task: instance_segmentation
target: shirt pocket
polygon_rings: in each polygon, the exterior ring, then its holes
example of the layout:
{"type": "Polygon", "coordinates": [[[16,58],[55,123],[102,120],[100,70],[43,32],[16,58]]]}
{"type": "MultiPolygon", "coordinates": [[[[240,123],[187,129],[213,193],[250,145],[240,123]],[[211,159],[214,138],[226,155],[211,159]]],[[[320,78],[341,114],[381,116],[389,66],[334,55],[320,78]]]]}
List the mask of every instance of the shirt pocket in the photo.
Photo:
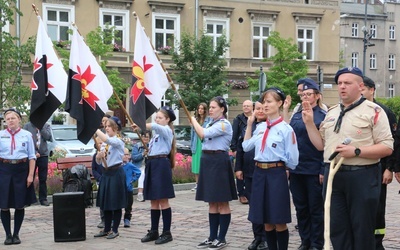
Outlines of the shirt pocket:
{"type": "Polygon", "coordinates": [[[352,124],[355,130],[353,134],[352,132],[354,138],[365,138],[365,134],[366,135],[371,133],[370,123],[369,123],[366,121],[353,121],[352,124]]]}

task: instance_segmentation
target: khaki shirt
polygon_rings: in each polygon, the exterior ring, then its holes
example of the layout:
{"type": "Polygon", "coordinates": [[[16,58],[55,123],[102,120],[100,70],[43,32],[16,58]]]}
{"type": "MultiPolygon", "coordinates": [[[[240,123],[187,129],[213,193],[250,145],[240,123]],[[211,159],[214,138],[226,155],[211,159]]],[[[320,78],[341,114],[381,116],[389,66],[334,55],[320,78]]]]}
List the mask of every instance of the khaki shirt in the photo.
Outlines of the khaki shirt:
{"type": "MultiPolygon", "coordinates": [[[[324,141],[324,162],[330,163],[328,159],[335,149],[337,145],[342,143],[347,138],[351,139],[350,145],[357,147],[368,146],[378,144],[382,144],[392,149],[393,149],[393,139],[387,116],[380,106],[372,102],[365,100],[363,103],[351,110],[345,113],[339,133],[333,131],[341,110],[339,105],[332,107],[328,112],[324,120],[320,126],[320,133],[324,141]]],[[[353,158],[345,158],[342,164],[349,165],[366,165],[378,163],[380,159],[368,159],[354,156],[353,158]]]]}

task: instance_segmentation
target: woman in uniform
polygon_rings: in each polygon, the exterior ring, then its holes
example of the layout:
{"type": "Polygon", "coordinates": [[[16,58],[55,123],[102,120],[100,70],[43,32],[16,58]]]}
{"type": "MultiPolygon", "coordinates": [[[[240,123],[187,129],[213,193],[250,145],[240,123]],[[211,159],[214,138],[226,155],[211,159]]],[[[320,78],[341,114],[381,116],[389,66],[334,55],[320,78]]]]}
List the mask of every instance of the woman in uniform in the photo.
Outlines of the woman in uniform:
{"type": "Polygon", "coordinates": [[[255,148],[255,169],[253,175],[253,183],[250,204],[249,219],[252,223],[265,225],[267,245],[269,250],[284,250],[288,249],[289,235],[288,229],[286,224],[291,222],[290,202],[289,189],[287,177],[286,168],[294,169],[298,163],[298,158],[299,154],[295,134],[292,128],[283,119],[280,115],[280,109],[284,103],[285,97],[284,93],[278,88],[270,88],[262,95],[261,99],[264,104],[264,111],[267,116],[267,121],[259,125],[254,132],[252,137],[252,125],[255,119],[255,114],[249,118],[245,135],[242,145],[245,153],[255,148]]]}
{"type": "Polygon", "coordinates": [[[21,114],[15,109],[9,109],[4,112],[4,118],[8,129],[0,131],[0,197],[1,219],[6,236],[5,245],[20,244],[19,232],[23,222],[25,213],[24,207],[36,202],[36,197],[33,185],[33,180],[36,156],[35,155],[35,146],[30,132],[20,128],[21,114]],[[14,221],[14,230],[11,235],[11,217],[10,208],[15,208],[14,221]]]}
{"type": "MultiPolygon", "coordinates": [[[[146,130],[152,130],[153,136],[149,144],[149,151],[147,155],[147,159],[145,171],[144,190],[144,200],[151,200],[151,228],[145,236],[140,241],[145,242],[155,241],[155,244],[163,244],[173,240],[170,230],[172,219],[172,211],[168,200],[175,197],[172,180],[172,169],[175,163],[176,144],[174,134],[173,122],[176,118],[173,109],[168,106],[164,106],[157,112],[156,116],[155,123],[146,123],[146,130]],[[163,222],[163,233],[159,235],[158,227],[161,214],[163,222]]],[[[132,127],[134,130],[139,129],[135,123],[132,127]]]]}
{"type": "MultiPolygon", "coordinates": [[[[192,173],[195,173],[196,186],[191,190],[194,191],[197,189],[198,178],[200,167],[200,162],[202,151],[202,142],[198,137],[192,126],[191,133],[191,140],[192,162],[192,173]]],[[[196,113],[195,114],[195,118],[198,123],[204,128],[211,120],[211,118],[207,116],[207,104],[205,103],[200,103],[197,107],[196,113]]]]}
{"type": "Polygon", "coordinates": [[[231,219],[231,214],[229,201],[237,199],[237,195],[230,158],[228,153],[232,137],[232,126],[226,118],[227,106],[225,99],[221,97],[215,97],[210,101],[209,116],[213,119],[204,129],[193,116],[192,120],[192,124],[199,138],[203,140],[198,187],[196,194],[196,200],[204,201],[209,203],[209,224],[210,232],[209,237],[199,244],[197,248],[219,249],[225,247],[227,243],[225,237],[227,233],[231,219]]]}
{"type": "Polygon", "coordinates": [[[124,170],[122,166],[124,153],[125,144],[124,143],[118,134],[121,129],[121,120],[117,117],[113,116],[108,119],[105,129],[106,133],[105,135],[99,128],[96,132],[97,138],[103,141],[101,149],[96,156],[96,162],[103,165],[104,168],[100,182],[99,187],[96,204],[100,209],[104,211],[104,229],[93,237],[102,237],[106,236],[107,239],[113,239],[119,236],[118,228],[122,217],[122,208],[125,208],[126,204],[126,179],[124,170]],[[111,230],[112,221],[114,222],[111,230]]]}

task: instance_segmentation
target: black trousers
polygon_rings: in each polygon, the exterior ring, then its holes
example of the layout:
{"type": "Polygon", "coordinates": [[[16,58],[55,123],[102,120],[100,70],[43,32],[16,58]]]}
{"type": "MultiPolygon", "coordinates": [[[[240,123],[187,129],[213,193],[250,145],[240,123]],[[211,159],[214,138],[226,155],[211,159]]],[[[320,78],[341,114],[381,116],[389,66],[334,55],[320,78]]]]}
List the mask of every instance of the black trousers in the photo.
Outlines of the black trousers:
{"type": "Polygon", "coordinates": [[[125,208],[124,216],[124,220],[125,219],[131,220],[132,214],[133,198],[133,191],[127,191],[127,204],[125,208]]]}
{"type": "Polygon", "coordinates": [[[42,201],[47,200],[47,185],[48,165],[48,156],[42,156],[38,158],[37,157],[36,164],[34,175],[36,175],[36,170],[38,171],[39,187],[39,201],[42,201]]]}
{"type": "MultiPolygon", "coordinates": [[[[385,233],[386,230],[385,225],[385,219],[386,205],[387,189],[387,185],[385,184],[381,184],[381,190],[379,200],[378,210],[377,214],[375,230],[376,250],[384,250],[383,244],[382,243],[385,233]]],[[[381,166],[382,170],[381,169],[382,176],[386,169],[381,166]]]]}
{"type": "MultiPolygon", "coordinates": [[[[349,250],[375,250],[375,237],[374,233],[381,186],[381,173],[378,163],[375,166],[353,171],[343,171],[339,170],[336,174],[333,181],[331,205],[330,218],[331,223],[330,228],[331,233],[330,238],[334,249],[349,250]]],[[[326,184],[329,172],[329,167],[325,167],[324,190],[324,195],[326,191],[326,184]]]]}

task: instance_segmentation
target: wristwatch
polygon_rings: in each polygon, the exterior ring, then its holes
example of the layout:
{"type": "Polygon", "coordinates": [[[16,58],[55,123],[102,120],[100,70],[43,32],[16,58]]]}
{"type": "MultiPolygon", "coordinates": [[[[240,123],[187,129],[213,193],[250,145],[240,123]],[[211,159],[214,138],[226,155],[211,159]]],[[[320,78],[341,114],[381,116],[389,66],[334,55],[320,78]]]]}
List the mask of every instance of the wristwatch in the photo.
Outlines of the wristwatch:
{"type": "Polygon", "coordinates": [[[354,152],[356,157],[358,157],[360,155],[361,151],[359,148],[355,148],[355,151],[354,152]]]}

